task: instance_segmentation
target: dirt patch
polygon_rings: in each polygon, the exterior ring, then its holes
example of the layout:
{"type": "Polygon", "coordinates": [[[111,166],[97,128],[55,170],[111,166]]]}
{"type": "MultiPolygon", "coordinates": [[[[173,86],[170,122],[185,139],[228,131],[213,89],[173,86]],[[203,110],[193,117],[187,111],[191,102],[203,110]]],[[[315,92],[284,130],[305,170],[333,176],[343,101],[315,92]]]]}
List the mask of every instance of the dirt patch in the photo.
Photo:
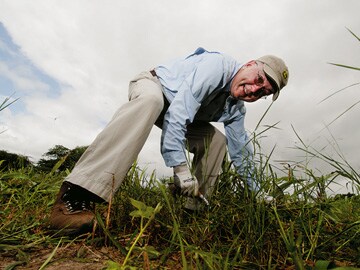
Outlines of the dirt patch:
{"type": "MultiPolygon", "coordinates": [[[[54,246],[48,247],[38,247],[25,250],[27,251],[23,251],[12,249],[12,250],[0,253],[0,268],[1,270],[6,268],[11,269],[21,270],[25,269],[30,270],[37,270],[46,262],[48,258],[52,257],[50,261],[46,266],[46,270],[78,270],[82,269],[89,270],[97,270],[106,269],[109,261],[117,263],[121,265],[126,257],[115,247],[97,247],[82,243],[73,243],[64,243],[60,245],[53,257],[52,254],[55,248],[54,246]]],[[[144,252],[138,253],[134,252],[130,265],[135,266],[141,269],[173,269],[171,270],[183,269],[181,262],[181,256],[179,252],[176,252],[167,256],[166,264],[160,262],[161,258],[150,258],[151,256],[144,252]]]]}
{"type": "MultiPolygon", "coordinates": [[[[46,269],[49,270],[69,269],[76,270],[84,269],[89,270],[105,269],[109,260],[121,263],[122,257],[119,251],[111,247],[102,247],[98,248],[82,244],[73,244],[64,245],[58,248],[55,254],[47,265],[46,269]]],[[[34,249],[26,252],[27,253],[14,250],[6,252],[0,255],[0,269],[4,269],[7,267],[14,266],[16,270],[26,269],[31,270],[39,269],[51,255],[54,249],[53,247],[51,248],[34,249]]]]}

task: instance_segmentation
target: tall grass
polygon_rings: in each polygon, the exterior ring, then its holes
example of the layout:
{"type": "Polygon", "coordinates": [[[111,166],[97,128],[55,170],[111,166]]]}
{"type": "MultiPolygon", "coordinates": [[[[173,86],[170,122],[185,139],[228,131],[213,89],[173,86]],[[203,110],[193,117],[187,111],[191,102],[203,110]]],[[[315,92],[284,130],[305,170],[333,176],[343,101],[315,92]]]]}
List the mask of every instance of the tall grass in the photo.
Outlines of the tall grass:
{"type": "MultiPolygon", "coordinates": [[[[256,181],[262,183],[260,193],[270,193],[276,196],[276,201],[270,204],[257,200],[257,195],[247,191],[228,160],[224,161],[223,168],[209,206],[198,212],[184,211],[184,197],[173,197],[166,186],[172,179],[157,179],[154,173],[148,174],[134,163],[123,183],[112,199],[111,207],[101,206],[97,208],[98,225],[94,233],[80,240],[88,245],[112,246],[118,250],[118,256],[108,262],[108,269],[128,269],[132,268],[157,269],[323,269],[332,264],[339,264],[360,267],[360,175],[339,151],[336,159],[325,154],[321,151],[307,146],[294,129],[301,144],[295,148],[309,158],[303,162],[293,165],[290,160],[281,177],[271,162],[271,156],[274,149],[267,155],[261,152],[261,148],[257,147],[255,151],[258,163],[255,172],[256,181]],[[338,180],[341,176],[352,182],[354,194],[337,195],[332,197],[326,192],[330,184],[338,180]],[[331,173],[320,174],[308,168],[308,160],[320,159],[330,165],[333,169],[331,173]],[[104,219],[103,212],[108,213],[104,219]]],[[[18,264],[30,264],[33,250],[51,246],[53,251],[50,257],[42,263],[43,269],[49,264],[59,246],[75,239],[61,238],[47,228],[47,220],[57,192],[66,173],[57,173],[55,169],[48,174],[36,172],[29,168],[18,170],[0,171],[0,252],[16,259],[18,264]]],[[[255,146],[258,138],[269,128],[277,128],[275,124],[254,135],[255,146]]]]}
{"type": "MultiPolygon", "coordinates": [[[[242,181],[232,167],[230,161],[224,160],[222,171],[209,206],[197,213],[184,211],[184,197],[173,197],[166,186],[172,179],[157,179],[154,173],[148,174],[134,163],[122,185],[113,197],[111,207],[103,206],[98,207],[98,225],[94,235],[89,235],[86,239],[87,245],[95,245],[112,246],[118,249],[119,259],[111,260],[108,265],[109,269],[126,269],[126,267],[143,267],[147,265],[148,269],[281,269],[294,267],[301,269],[309,268],[319,262],[337,262],[360,267],[360,191],[359,173],[339,155],[340,161],[304,144],[302,139],[298,137],[301,144],[296,149],[306,154],[311,160],[318,159],[325,161],[335,169],[331,173],[320,175],[309,169],[307,162],[284,168],[283,176],[279,176],[271,163],[271,155],[264,155],[258,147],[255,152],[257,156],[256,180],[262,183],[260,193],[270,193],[276,196],[276,202],[269,204],[257,200],[256,196],[245,189],[242,181]],[[326,191],[329,185],[336,181],[339,176],[350,180],[354,187],[354,194],[341,196],[330,197],[326,191]],[[103,212],[108,213],[108,218],[103,218],[103,212]]],[[[0,212],[1,216],[0,235],[0,249],[3,254],[12,255],[20,264],[30,263],[33,250],[51,246],[55,253],[58,245],[63,245],[74,240],[70,238],[61,238],[47,228],[47,221],[50,210],[62,181],[68,172],[58,173],[56,169],[65,160],[61,160],[49,174],[40,173],[28,168],[0,172],[0,212]]],[[[46,260],[43,267],[50,264],[52,260],[46,260]]]]}
{"type": "Polygon", "coordinates": [[[17,101],[19,98],[16,99],[11,101],[11,97],[6,97],[2,103],[0,105],[0,111],[4,110],[6,108],[17,101]]]}
{"type": "MultiPolygon", "coordinates": [[[[282,193],[274,205],[256,201],[252,194],[247,193],[242,187],[241,181],[228,162],[224,162],[224,167],[209,208],[199,213],[189,213],[183,210],[183,198],[173,198],[165,187],[157,181],[154,174],[147,177],[144,171],[139,170],[135,163],[130,171],[127,178],[114,198],[112,210],[110,231],[116,240],[128,239],[124,249],[135,251],[128,264],[139,267],[143,262],[143,255],[138,259],[140,254],[150,254],[154,258],[156,267],[166,267],[172,264],[175,256],[184,269],[252,269],[257,268],[266,269],[285,268],[295,265],[299,270],[320,260],[340,261],[359,266],[359,238],[360,200],[359,195],[350,197],[330,198],[324,190],[335,178],[327,176],[316,177],[310,170],[302,171],[307,177],[306,183],[292,172],[286,177],[278,178],[272,170],[267,158],[258,158],[266,162],[259,164],[257,171],[261,172],[261,180],[266,187],[276,187],[278,191],[282,187],[288,187],[288,181],[299,187],[291,194],[282,193]],[[161,211],[155,215],[152,225],[148,227],[145,235],[142,229],[141,219],[131,219],[131,214],[134,210],[132,198],[141,201],[147,206],[155,208],[159,205],[163,206],[161,211]],[[137,249],[132,248],[136,239],[137,249]],[[142,231],[142,239],[138,238],[142,231]]],[[[172,181],[167,179],[162,182],[172,181]]]]}
{"type": "MultiPolygon", "coordinates": [[[[95,238],[88,236],[87,245],[102,245],[113,246],[119,250],[119,255],[126,259],[126,266],[143,267],[145,259],[152,268],[171,268],[180,265],[184,269],[282,269],[296,265],[298,269],[315,264],[317,260],[340,261],[353,265],[360,266],[360,213],[359,174],[343,160],[340,162],[304,145],[298,149],[327,162],[337,170],[331,174],[318,176],[305,166],[298,166],[297,172],[287,167],[286,176],[278,177],[274,170],[269,158],[259,152],[257,176],[267,191],[282,195],[277,197],[276,203],[270,204],[257,201],[253,194],[247,192],[238,176],[232,168],[229,161],[225,161],[209,207],[198,213],[189,213],[183,209],[184,197],[173,197],[165,185],[173,179],[158,180],[155,174],[148,175],[134,163],[121,187],[113,197],[108,224],[98,225],[95,238]],[[324,191],[339,175],[350,179],[356,188],[355,196],[330,197],[324,191]],[[146,209],[158,209],[155,215],[146,216],[134,215],[134,200],[142,203],[146,209]],[[284,191],[290,186],[294,186],[292,194],[284,191]]],[[[0,202],[1,219],[0,234],[0,250],[17,256],[25,263],[31,259],[31,249],[35,247],[57,246],[60,238],[49,231],[46,223],[57,191],[66,173],[59,174],[55,172],[44,174],[29,169],[4,171],[0,172],[1,197],[0,202]]],[[[112,261],[112,267],[122,268],[123,260],[112,261]]],[[[108,207],[97,208],[99,212],[108,212],[108,207]]],[[[66,237],[62,243],[66,243],[66,237]]]]}

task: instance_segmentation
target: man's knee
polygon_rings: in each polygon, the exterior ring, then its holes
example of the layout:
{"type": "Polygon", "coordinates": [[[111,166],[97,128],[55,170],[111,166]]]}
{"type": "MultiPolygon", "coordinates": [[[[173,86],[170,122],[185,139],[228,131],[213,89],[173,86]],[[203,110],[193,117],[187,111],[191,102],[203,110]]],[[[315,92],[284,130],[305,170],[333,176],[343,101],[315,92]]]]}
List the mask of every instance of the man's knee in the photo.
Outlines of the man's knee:
{"type": "Polygon", "coordinates": [[[159,95],[158,93],[150,93],[142,97],[146,99],[146,103],[148,107],[150,109],[158,114],[160,114],[164,106],[164,104],[163,95],[159,95]]]}
{"type": "Polygon", "coordinates": [[[226,143],[226,136],[221,132],[217,129],[216,130],[216,131],[213,137],[213,141],[219,146],[217,147],[224,148],[224,152],[225,151],[226,143]]]}

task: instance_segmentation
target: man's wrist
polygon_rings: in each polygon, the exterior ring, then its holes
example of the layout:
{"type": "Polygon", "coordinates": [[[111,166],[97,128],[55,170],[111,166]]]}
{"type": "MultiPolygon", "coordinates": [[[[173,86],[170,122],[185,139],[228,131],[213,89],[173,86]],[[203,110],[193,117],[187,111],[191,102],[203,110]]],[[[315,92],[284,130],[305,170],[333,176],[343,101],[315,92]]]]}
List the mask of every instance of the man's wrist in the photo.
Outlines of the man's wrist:
{"type": "Polygon", "coordinates": [[[174,173],[182,173],[188,171],[190,171],[187,164],[185,163],[183,163],[179,165],[173,167],[174,173]]]}

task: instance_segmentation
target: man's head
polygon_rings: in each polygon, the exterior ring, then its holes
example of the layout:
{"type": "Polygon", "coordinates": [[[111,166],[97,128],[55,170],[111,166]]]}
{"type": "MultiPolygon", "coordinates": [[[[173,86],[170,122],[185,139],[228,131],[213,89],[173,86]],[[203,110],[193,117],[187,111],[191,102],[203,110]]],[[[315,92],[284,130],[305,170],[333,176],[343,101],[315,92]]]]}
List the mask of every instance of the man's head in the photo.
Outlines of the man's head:
{"type": "Polygon", "coordinates": [[[264,96],[273,95],[273,102],[278,98],[280,91],[288,82],[288,69],[283,60],[275,56],[267,55],[255,60],[250,61],[241,67],[231,82],[231,87],[230,91],[232,96],[236,99],[242,100],[248,102],[253,102],[264,96]]]}
{"type": "Polygon", "coordinates": [[[277,90],[273,95],[273,101],[275,101],[278,97],[281,89],[286,86],[288,81],[289,73],[288,69],[283,60],[275,56],[271,55],[265,55],[256,60],[263,63],[264,63],[264,71],[269,80],[274,84],[275,82],[274,89],[276,86],[277,90]]]}

